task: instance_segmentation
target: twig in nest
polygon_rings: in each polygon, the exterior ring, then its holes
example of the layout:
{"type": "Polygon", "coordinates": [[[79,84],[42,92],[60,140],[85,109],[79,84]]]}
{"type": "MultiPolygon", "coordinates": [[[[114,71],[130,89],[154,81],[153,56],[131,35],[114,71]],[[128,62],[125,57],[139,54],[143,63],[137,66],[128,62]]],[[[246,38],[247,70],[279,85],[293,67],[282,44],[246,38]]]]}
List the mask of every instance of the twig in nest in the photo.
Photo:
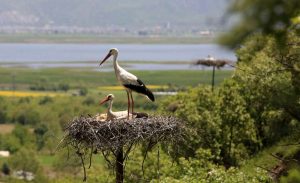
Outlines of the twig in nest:
{"type": "MultiPolygon", "coordinates": [[[[109,153],[112,152],[116,159],[116,150],[120,147],[125,148],[123,160],[124,162],[134,146],[141,143],[148,143],[146,153],[159,142],[163,142],[167,144],[175,144],[178,140],[182,138],[182,131],[184,128],[182,121],[174,117],[150,116],[146,119],[142,118],[136,118],[129,121],[125,119],[101,122],[94,117],[81,117],[73,119],[65,130],[66,134],[59,144],[60,147],[71,145],[72,146],[79,151],[87,152],[90,148],[90,160],[89,168],[91,167],[92,155],[93,151],[101,151],[104,158],[110,167],[114,167],[114,166],[109,158],[109,153]]],[[[84,168],[84,174],[86,174],[84,163],[84,158],[83,154],[79,154],[84,168]]],[[[143,164],[145,160],[147,153],[144,157],[143,164]]],[[[143,173],[144,171],[144,165],[142,165],[143,173]]],[[[86,175],[84,175],[84,180],[86,180],[86,175]]]]}

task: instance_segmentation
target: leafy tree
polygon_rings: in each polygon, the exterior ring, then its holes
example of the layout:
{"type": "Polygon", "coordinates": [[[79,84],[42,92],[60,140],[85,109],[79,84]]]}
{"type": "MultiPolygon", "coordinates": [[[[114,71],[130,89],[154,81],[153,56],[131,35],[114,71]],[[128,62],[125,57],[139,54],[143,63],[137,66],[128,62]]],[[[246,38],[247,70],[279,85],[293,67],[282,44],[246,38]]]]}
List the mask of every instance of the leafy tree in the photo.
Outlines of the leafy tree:
{"type": "Polygon", "coordinates": [[[0,136],[0,138],[1,142],[0,140],[1,149],[6,150],[12,153],[14,153],[18,151],[21,147],[21,144],[19,139],[15,136],[10,134],[11,135],[6,135],[5,138],[2,136],[0,136]]]}
{"type": "Polygon", "coordinates": [[[295,29],[300,35],[299,21],[298,21],[300,14],[300,1],[296,0],[291,0],[287,1],[281,0],[266,0],[262,1],[256,0],[234,0],[229,11],[229,12],[233,14],[238,14],[240,17],[240,21],[226,34],[221,38],[221,42],[231,47],[236,47],[248,37],[248,36],[258,32],[260,32],[265,35],[271,35],[275,36],[276,40],[279,44],[284,45],[287,36],[291,29],[295,29]]]}
{"type": "Polygon", "coordinates": [[[18,139],[21,145],[29,145],[31,144],[33,139],[32,136],[29,131],[27,127],[20,125],[16,125],[13,131],[12,130],[12,135],[18,139]]]}
{"type": "Polygon", "coordinates": [[[257,137],[254,120],[251,117],[247,110],[247,105],[241,94],[239,92],[239,85],[235,82],[231,80],[227,80],[220,88],[218,95],[221,97],[218,104],[219,108],[219,114],[222,121],[221,126],[222,131],[221,136],[222,141],[221,142],[221,155],[225,164],[230,165],[237,165],[239,160],[248,158],[248,155],[254,153],[256,149],[257,143],[257,137]]]}
{"type": "Polygon", "coordinates": [[[38,112],[35,110],[28,107],[28,108],[19,109],[18,113],[17,113],[15,118],[14,120],[20,124],[24,125],[28,125],[29,124],[34,125],[40,122],[40,116],[39,112],[38,112]]]}
{"type": "Polygon", "coordinates": [[[45,135],[48,130],[47,126],[45,124],[41,124],[39,125],[34,129],[34,133],[36,137],[36,140],[37,150],[41,150],[44,147],[45,143],[45,135]]]}
{"type": "Polygon", "coordinates": [[[40,168],[40,165],[36,157],[34,152],[28,149],[22,149],[19,151],[14,155],[12,157],[9,161],[10,166],[15,170],[21,170],[31,172],[35,174],[36,173],[37,173],[40,168]]]}
{"type": "Polygon", "coordinates": [[[212,150],[213,154],[217,160],[219,158],[220,148],[220,134],[221,130],[220,125],[221,121],[219,116],[217,113],[217,99],[215,95],[211,92],[211,88],[207,87],[200,87],[202,86],[192,89],[185,93],[181,93],[175,96],[169,98],[163,102],[159,109],[162,113],[169,114],[173,114],[182,119],[186,122],[187,130],[184,141],[180,144],[180,148],[174,147],[173,152],[174,157],[177,154],[186,158],[195,156],[195,153],[198,148],[208,148],[212,150]]]}
{"type": "MultiPolygon", "coordinates": [[[[300,97],[300,92],[299,88],[300,84],[300,73],[296,70],[295,65],[300,62],[299,51],[299,46],[290,46],[280,50],[276,45],[274,38],[270,37],[267,38],[256,35],[255,39],[251,39],[245,43],[244,47],[238,50],[238,54],[239,62],[237,66],[237,71],[235,72],[234,79],[236,80],[243,86],[246,99],[248,103],[260,107],[256,112],[263,111],[263,108],[272,108],[278,110],[283,110],[291,117],[300,120],[299,112],[300,108],[298,101],[300,97]],[[260,42],[263,40],[264,48],[253,52],[247,53],[247,50],[251,50],[254,46],[255,42],[260,42]]],[[[293,33],[289,34],[288,44],[292,44],[300,42],[299,38],[295,37],[293,33]]],[[[250,108],[249,111],[253,111],[250,108]]]]}

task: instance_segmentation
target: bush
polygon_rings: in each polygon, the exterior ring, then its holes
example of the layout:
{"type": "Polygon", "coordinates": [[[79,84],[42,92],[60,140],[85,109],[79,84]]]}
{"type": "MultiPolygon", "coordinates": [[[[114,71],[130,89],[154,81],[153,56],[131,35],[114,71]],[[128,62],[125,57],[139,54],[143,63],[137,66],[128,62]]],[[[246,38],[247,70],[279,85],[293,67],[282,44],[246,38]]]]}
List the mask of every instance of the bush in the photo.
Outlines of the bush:
{"type": "Polygon", "coordinates": [[[3,163],[1,170],[4,175],[9,175],[10,173],[10,169],[7,163],[3,163]]]}
{"type": "Polygon", "coordinates": [[[48,103],[52,103],[53,101],[52,97],[47,96],[43,97],[42,99],[40,99],[39,103],[40,105],[44,105],[48,103]]]}
{"type": "Polygon", "coordinates": [[[19,139],[15,136],[11,134],[5,136],[5,140],[4,141],[4,137],[0,136],[0,138],[1,142],[0,140],[1,149],[6,150],[12,153],[14,153],[18,151],[21,147],[21,144],[19,139]]]}
{"type": "Polygon", "coordinates": [[[293,169],[288,172],[288,176],[285,177],[281,177],[280,182],[283,183],[293,183],[300,182],[300,173],[299,169],[293,169]]]}
{"type": "Polygon", "coordinates": [[[67,92],[70,88],[69,84],[65,83],[61,83],[58,85],[58,89],[63,91],[67,92]]]}
{"type": "Polygon", "coordinates": [[[90,97],[86,97],[84,101],[82,103],[85,105],[94,105],[95,103],[95,102],[94,98],[89,96],[90,97]]]}
{"type": "Polygon", "coordinates": [[[37,150],[41,150],[44,146],[45,144],[45,140],[46,140],[44,135],[45,135],[48,130],[47,126],[43,124],[40,124],[39,126],[34,129],[34,133],[36,136],[36,142],[37,150]]]}
{"type": "Polygon", "coordinates": [[[86,88],[80,88],[79,93],[80,96],[86,96],[88,92],[88,89],[86,88]]]}
{"type": "Polygon", "coordinates": [[[30,150],[24,149],[22,149],[14,155],[12,157],[9,161],[9,163],[14,170],[21,170],[31,172],[35,174],[36,173],[37,173],[40,168],[40,165],[36,157],[34,152],[30,150]]]}
{"type": "Polygon", "coordinates": [[[26,108],[24,109],[20,109],[16,115],[15,120],[18,123],[24,125],[29,125],[27,124],[34,125],[40,122],[41,118],[40,120],[40,114],[36,111],[30,108],[26,108]]]}
{"type": "Polygon", "coordinates": [[[71,150],[69,152],[65,150],[60,151],[58,155],[57,155],[55,160],[53,164],[54,168],[59,171],[65,171],[71,173],[77,174],[81,169],[82,163],[81,165],[81,160],[80,158],[73,149],[69,149],[71,150]]]}

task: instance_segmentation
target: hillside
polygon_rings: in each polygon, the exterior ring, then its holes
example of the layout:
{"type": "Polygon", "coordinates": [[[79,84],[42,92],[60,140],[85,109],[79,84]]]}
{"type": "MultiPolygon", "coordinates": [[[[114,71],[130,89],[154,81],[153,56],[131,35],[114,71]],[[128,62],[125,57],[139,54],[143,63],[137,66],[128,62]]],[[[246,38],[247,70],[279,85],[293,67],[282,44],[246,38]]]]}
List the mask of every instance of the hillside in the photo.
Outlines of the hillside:
{"type": "Polygon", "coordinates": [[[161,26],[174,29],[210,28],[213,29],[219,27],[224,13],[228,4],[228,0],[216,0],[212,1],[208,0],[175,0],[171,1],[157,0],[141,0],[137,1],[125,0],[120,1],[116,0],[107,1],[103,0],[66,0],[62,1],[58,0],[40,0],[30,1],[8,0],[2,0],[0,8],[0,26],[33,26],[37,27],[54,26],[67,26],[90,27],[122,27],[128,29],[138,29],[157,26],[161,26]]]}

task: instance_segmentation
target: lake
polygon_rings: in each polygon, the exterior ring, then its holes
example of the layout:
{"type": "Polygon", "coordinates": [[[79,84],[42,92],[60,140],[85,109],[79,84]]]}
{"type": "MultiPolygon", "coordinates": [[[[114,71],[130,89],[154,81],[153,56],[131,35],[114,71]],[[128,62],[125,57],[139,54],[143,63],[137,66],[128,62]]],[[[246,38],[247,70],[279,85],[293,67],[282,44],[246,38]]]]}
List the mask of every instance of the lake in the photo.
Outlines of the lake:
{"type": "Polygon", "coordinates": [[[134,69],[149,69],[153,68],[154,70],[161,69],[165,65],[169,65],[170,69],[174,68],[174,70],[181,69],[183,68],[179,66],[175,66],[174,62],[182,63],[183,62],[191,62],[200,58],[204,58],[210,55],[214,56],[216,58],[232,60],[236,60],[235,56],[233,52],[215,44],[48,44],[4,43],[0,43],[0,64],[3,66],[21,66],[37,68],[42,67],[91,67],[96,66],[94,62],[99,61],[104,58],[110,48],[114,47],[119,49],[119,61],[151,61],[155,64],[150,64],[146,67],[138,67],[138,63],[125,65],[134,69]],[[160,64],[162,61],[167,62],[172,60],[173,64],[160,64]]]}

